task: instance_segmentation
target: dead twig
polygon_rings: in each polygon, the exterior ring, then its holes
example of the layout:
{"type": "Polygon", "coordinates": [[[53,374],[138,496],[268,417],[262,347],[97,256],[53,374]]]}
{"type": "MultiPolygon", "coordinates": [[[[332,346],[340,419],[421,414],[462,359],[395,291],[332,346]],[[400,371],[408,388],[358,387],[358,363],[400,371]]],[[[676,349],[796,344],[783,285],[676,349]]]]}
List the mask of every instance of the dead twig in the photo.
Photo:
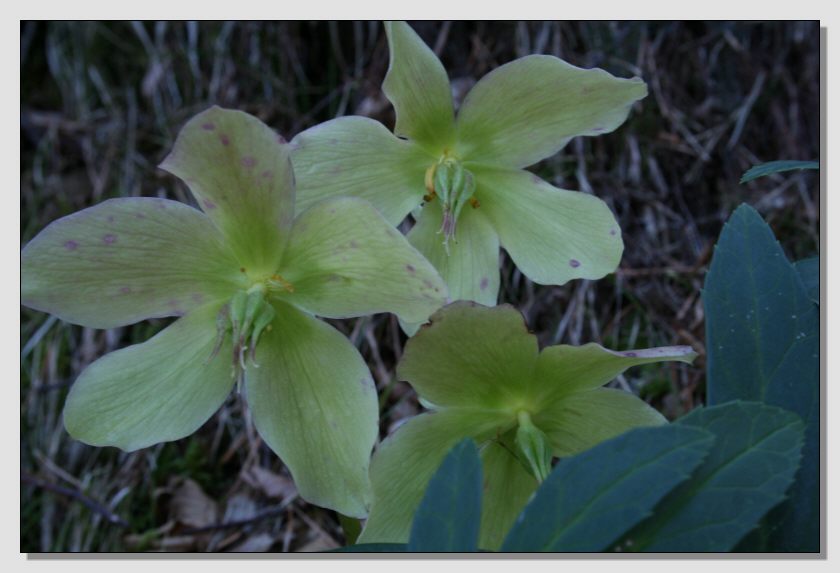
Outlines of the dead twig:
{"type": "Polygon", "coordinates": [[[182,535],[192,535],[214,531],[248,526],[268,518],[276,516],[284,512],[286,509],[296,497],[292,497],[279,505],[260,512],[249,518],[240,519],[217,523],[205,526],[186,529],[178,533],[182,535]]]}
{"type": "Polygon", "coordinates": [[[87,507],[92,511],[101,515],[110,523],[122,527],[129,527],[130,524],[122,518],[109,510],[101,503],[91,498],[80,491],[48,482],[35,477],[25,472],[21,472],[20,477],[21,482],[63,496],[68,497],[81,503],[87,507]]]}

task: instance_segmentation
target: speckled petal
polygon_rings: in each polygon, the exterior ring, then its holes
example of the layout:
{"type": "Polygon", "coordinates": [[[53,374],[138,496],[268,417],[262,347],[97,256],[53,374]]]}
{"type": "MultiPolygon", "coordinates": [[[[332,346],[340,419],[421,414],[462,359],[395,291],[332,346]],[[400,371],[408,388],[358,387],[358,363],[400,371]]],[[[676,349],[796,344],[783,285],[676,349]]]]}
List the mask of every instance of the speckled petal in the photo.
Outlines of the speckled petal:
{"type": "Polygon", "coordinates": [[[561,285],[573,279],[599,279],[617,269],[623,250],[623,243],[620,230],[614,216],[605,202],[592,195],[556,188],[527,171],[482,168],[475,171],[478,182],[476,196],[482,204],[480,209],[491,222],[499,237],[502,245],[522,272],[533,281],[542,284],[561,285]]]}
{"type": "Polygon", "coordinates": [[[221,300],[235,291],[242,278],[238,261],[224,244],[222,235],[207,217],[197,210],[178,202],[151,198],[128,198],[109,200],[53,222],[31,241],[21,252],[22,304],[53,314],[67,321],[95,328],[110,328],[129,324],[153,317],[177,316],[215,300],[221,300]]]}
{"type": "Polygon", "coordinates": [[[345,196],[356,197],[370,201],[392,225],[398,225],[410,211],[420,204],[425,193],[424,180],[425,171],[436,159],[409,141],[399,139],[380,123],[368,118],[351,116],[338,118],[315,126],[297,135],[292,141],[292,160],[297,183],[297,213],[301,212],[323,199],[345,196]]]}
{"type": "Polygon", "coordinates": [[[369,202],[355,198],[339,198],[321,201],[302,214],[295,222],[290,243],[279,271],[293,287],[294,292],[284,294],[288,301],[314,314],[331,318],[347,318],[389,311],[408,321],[422,321],[446,302],[446,287],[435,269],[369,202]]]}
{"type": "Polygon", "coordinates": [[[329,325],[283,303],[275,303],[276,315],[271,329],[263,334],[255,355],[259,366],[248,369],[246,383],[248,403],[260,435],[289,468],[302,498],[352,517],[365,517],[370,497],[368,470],[370,454],[378,433],[378,404],[374,382],[362,357],[345,336],[329,325]]]}
{"type": "Polygon", "coordinates": [[[496,304],[499,290],[499,240],[495,231],[480,209],[466,208],[459,217],[454,240],[450,240],[448,254],[444,244],[444,236],[440,231],[442,223],[442,212],[436,199],[422,208],[416,224],[409,232],[408,239],[435,267],[440,273],[447,285],[451,301],[468,300],[491,306],[496,304]]]}
{"type": "Polygon", "coordinates": [[[223,232],[232,248],[249,272],[255,275],[273,272],[287,239],[294,215],[294,181],[290,159],[290,146],[276,133],[256,118],[243,112],[214,107],[195,116],[183,126],[172,151],[159,167],[183,179],[201,207],[223,232]]]}

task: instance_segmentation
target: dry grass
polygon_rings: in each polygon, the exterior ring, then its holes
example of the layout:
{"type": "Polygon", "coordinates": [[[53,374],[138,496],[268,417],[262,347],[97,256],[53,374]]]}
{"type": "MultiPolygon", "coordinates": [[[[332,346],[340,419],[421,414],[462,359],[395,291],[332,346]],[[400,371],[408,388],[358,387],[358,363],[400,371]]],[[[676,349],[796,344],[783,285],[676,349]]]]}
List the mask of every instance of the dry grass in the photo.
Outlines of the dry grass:
{"type": "MultiPolygon", "coordinates": [[[[579,140],[533,169],[558,186],[594,193],[608,202],[619,219],[627,245],[620,271],[599,282],[579,281],[558,288],[533,285],[504,258],[501,300],[520,307],[542,344],[598,342],[617,349],[663,344],[690,344],[701,352],[697,364],[634,369],[614,384],[640,393],[673,419],[704,401],[703,315],[700,291],[716,237],[728,213],[743,200],[759,208],[794,259],[816,253],[819,212],[816,175],[805,172],[776,176],[739,187],[738,176],[752,164],[775,159],[811,159],[819,157],[819,46],[817,23],[559,23],[415,23],[416,30],[438,51],[461,96],[476,79],[500,64],[530,53],[552,53],[582,67],[599,66],[621,76],[641,75],[651,92],[617,133],[579,140]]],[[[379,23],[22,23],[21,182],[22,245],[53,219],[114,196],[163,196],[191,202],[185,187],[156,169],[184,120],[213,103],[250,111],[289,137],[315,123],[343,114],[367,114],[392,126],[393,112],[379,89],[389,60],[383,32],[379,23]]],[[[345,542],[335,514],[299,500],[281,463],[257,437],[243,403],[236,395],[193,437],[130,454],[88,447],[68,438],[60,419],[67,388],[84,367],[111,350],[144,340],[167,323],[160,320],[108,331],[93,331],[23,308],[21,328],[21,551],[208,550],[296,551],[326,548],[345,542]]],[[[420,411],[413,390],[393,376],[405,340],[392,316],[382,315],[337,323],[366,358],[381,390],[383,436],[397,421],[420,411]]]]}

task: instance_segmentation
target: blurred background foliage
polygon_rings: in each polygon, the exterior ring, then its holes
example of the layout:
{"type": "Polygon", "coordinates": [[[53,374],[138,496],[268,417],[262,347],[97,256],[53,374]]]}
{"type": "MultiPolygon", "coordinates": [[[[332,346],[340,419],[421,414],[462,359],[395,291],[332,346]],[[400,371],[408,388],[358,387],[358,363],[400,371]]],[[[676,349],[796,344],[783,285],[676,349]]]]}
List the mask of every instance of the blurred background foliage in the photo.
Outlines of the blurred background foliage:
{"type": "MultiPolygon", "coordinates": [[[[721,225],[735,205],[749,201],[768,221],[793,260],[817,253],[819,218],[818,177],[815,172],[790,172],[738,186],[740,175],[753,164],[778,159],[819,158],[819,30],[817,22],[414,22],[414,27],[441,58],[451,77],[456,103],[481,76],[507,61],[532,53],[554,54],[580,67],[600,67],[622,77],[642,76],[651,91],[616,132],[597,138],[577,138],[559,154],[531,168],[557,186],[596,194],[608,203],[619,219],[627,247],[619,271],[602,281],[578,281],[559,287],[534,286],[503,255],[501,300],[519,307],[543,345],[595,341],[616,349],[689,343],[701,354],[693,367],[673,364],[634,369],[612,384],[641,395],[672,420],[704,402],[704,320],[700,291],[721,225]]],[[[393,110],[379,89],[389,61],[385,35],[379,22],[21,22],[21,245],[57,218],[115,196],[159,196],[194,203],[182,184],[156,168],[185,120],[212,104],[242,109],[257,116],[289,138],[305,128],[340,115],[359,114],[393,125],[393,110]]],[[[21,551],[290,551],[327,549],[346,542],[336,514],[300,501],[285,468],[256,435],[243,400],[236,394],[199,432],[189,438],[129,454],[110,448],[90,448],[71,439],[62,428],[61,411],[69,386],[84,367],[109,351],[145,340],[170,322],[160,319],[106,332],[77,327],[37,312],[21,309],[21,551]]],[[[367,361],[380,387],[382,436],[420,409],[413,391],[393,374],[406,339],[392,316],[332,322],[348,335],[367,361]]]]}

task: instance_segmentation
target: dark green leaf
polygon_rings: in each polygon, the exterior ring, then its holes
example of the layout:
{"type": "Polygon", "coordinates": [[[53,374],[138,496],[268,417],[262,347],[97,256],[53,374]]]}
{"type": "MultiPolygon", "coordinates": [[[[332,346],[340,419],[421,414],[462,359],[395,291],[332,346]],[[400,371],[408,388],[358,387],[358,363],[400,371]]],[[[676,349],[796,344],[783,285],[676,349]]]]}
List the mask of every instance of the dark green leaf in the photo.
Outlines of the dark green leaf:
{"type": "Polygon", "coordinates": [[[482,480],[482,470],[477,448],[471,439],[464,439],[449,452],[430,482],[414,517],[407,551],[416,552],[472,552],[478,549],[479,530],[481,514],[482,480]]]}
{"type": "Polygon", "coordinates": [[[339,522],[345,535],[346,542],[350,545],[355,544],[361,531],[361,524],[359,519],[346,516],[338,512],[338,515],[339,522]]]}
{"type": "Polygon", "coordinates": [[[669,493],[656,508],[653,516],[643,522],[626,536],[618,547],[623,550],[666,552],[728,552],[751,530],[757,525],[762,516],[783,499],[785,492],[793,481],[802,448],[804,425],[798,416],[782,409],[754,402],[733,402],[719,406],[695,410],[678,421],[678,425],[704,429],[714,434],[716,441],[707,458],[688,480],[669,493]]]}
{"type": "Polygon", "coordinates": [[[740,183],[744,183],[768,175],[787,171],[808,169],[819,170],[819,163],[815,161],[804,161],[782,160],[770,162],[752,167],[741,177],[740,183]]]}
{"type": "Polygon", "coordinates": [[[618,537],[651,513],[657,502],[677,485],[687,479],[707,454],[714,441],[714,435],[701,429],[677,425],[632,430],[559,463],[522,512],[505,540],[502,551],[593,552],[607,550],[618,537]]]}
{"type": "Polygon", "coordinates": [[[396,543],[371,543],[367,544],[351,545],[329,551],[329,552],[342,553],[386,553],[407,552],[407,548],[406,544],[396,543]]]}
{"type": "Polygon", "coordinates": [[[788,409],[798,414],[806,424],[806,437],[801,468],[790,494],[791,501],[784,512],[774,515],[776,523],[765,534],[768,546],[750,545],[750,550],[801,551],[819,551],[819,309],[808,295],[800,273],[786,258],[770,229],[755,210],[743,204],[734,213],[722,232],[706,281],[703,295],[705,311],[708,364],[708,404],[713,405],[738,400],[759,401],[788,409]]]}
{"type": "Polygon", "coordinates": [[[817,256],[795,262],[794,266],[799,274],[805,287],[809,297],[819,305],[819,270],[820,268],[819,257],[817,256]]]}

